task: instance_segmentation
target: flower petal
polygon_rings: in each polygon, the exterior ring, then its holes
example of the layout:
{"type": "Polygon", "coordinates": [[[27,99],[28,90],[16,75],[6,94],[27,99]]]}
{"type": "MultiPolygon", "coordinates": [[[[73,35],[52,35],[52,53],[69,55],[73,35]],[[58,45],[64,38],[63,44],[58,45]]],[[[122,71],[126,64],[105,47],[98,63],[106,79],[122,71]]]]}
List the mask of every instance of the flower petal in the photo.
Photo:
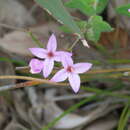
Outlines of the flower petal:
{"type": "Polygon", "coordinates": [[[55,52],[54,56],[54,60],[58,62],[62,61],[61,60],[61,52],[60,54],[57,50],[57,52],[55,52]]]}
{"type": "Polygon", "coordinates": [[[30,72],[33,74],[40,73],[43,68],[44,64],[44,62],[40,60],[34,58],[34,59],[31,60],[29,64],[30,69],[31,68],[30,72]]]}
{"type": "Polygon", "coordinates": [[[77,93],[79,91],[80,85],[80,78],[78,74],[75,74],[73,73],[69,75],[69,81],[71,86],[75,93],[77,93]]]}
{"type": "Polygon", "coordinates": [[[46,58],[47,54],[47,51],[45,49],[41,48],[29,48],[29,49],[33,55],[37,56],[39,58],[46,58]]]}
{"type": "Polygon", "coordinates": [[[47,50],[49,51],[53,51],[52,52],[56,51],[57,45],[57,43],[56,38],[54,34],[52,34],[49,39],[47,46],[47,50]]]}
{"type": "Polygon", "coordinates": [[[44,63],[43,74],[46,79],[48,76],[49,76],[53,69],[54,65],[54,60],[52,59],[46,58],[48,59],[45,59],[44,63]]]}
{"type": "Polygon", "coordinates": [[[78,63],[73,65],[74,69],[74,72],[77,73],[83,73],[89,70],[92,66],[92,64],[90,63],[78,63]]]}
{"type": "Polygon", "coordinates": [[[73,61],[71,57],[66,55],[65,55],[61,57],[62,61],[61,59],[62,65],[65,67],[63,68],[67,68],[69,66],[73,66],[73,61]]]}
{"type": "Polygon", "coordinates": [[[58,62],[61,62],[62,61],[62,57],[66,56],[66,58],[69,57],[73,56],[71,55],[73,54],[68,52],[62,51],[56,51],[55,53],[54,60],[58,62]]]}
{"type": "Polygon", "coordinates": [[[59,53],[63,55],[70,56],[71,58],[72,54],[71,52],[62,51],[58,51],[59,53]]]}
{"type": "Polygon", "coordinates": [[[57,82],[61,82],[67,79],[68,75],[68,74],[65,69],[63,69],[59,71],[52,77],[51,81],[57,82]]]}

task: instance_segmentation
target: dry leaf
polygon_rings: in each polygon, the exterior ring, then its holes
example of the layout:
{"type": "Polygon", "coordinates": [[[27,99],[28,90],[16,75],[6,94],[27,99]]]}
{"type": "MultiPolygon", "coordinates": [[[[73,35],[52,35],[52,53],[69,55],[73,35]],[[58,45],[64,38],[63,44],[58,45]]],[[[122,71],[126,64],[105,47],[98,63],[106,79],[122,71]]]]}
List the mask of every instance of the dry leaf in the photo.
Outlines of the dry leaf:
{"type": "Polygon", "coordinates": [[[101,119],[95,121],[85,128],[84,130],[113,130],[117,125],[118,121],[115,117],[115,115],[111,115],[113,114],[109,115],[108,116],[101,119]]]}
{"type": "Polygon", "coordinates": [[[125,30],[121,28],[116,28],[118,29],[114,29],[116,30],[112,32],[108,32],[102,33],[101,37],[98,43],[98,44],[102,44],[113,57],[113,58],[122,59],[129,59],[130,57],[129,58],[130,53],[130,49],[129,42],[130,38],[128,34],[125,30]]]}
{"type": "MultiPolygon", "coordinates": [[[[10,33],[6,35],[1,39],[0,40],[0,46],[7,50],[8,51],[12,53],[24,56],[32,56],[32,55],[28,49],[28,48],[37,47],[39,46],[33,41],[29,35],[25,32],[13,31],[15,32],[10,33]]],[[[42,42],[45,47],[47,43],[50,35],[50,33],[54,32],[56,35],[58,40],[58,44],[59,48],[60,48],[64,49],[66,45],[66,44],[63,43],[68,43],[67,40],[66,38],[66,40],[60,36],[62,34],[60,30],[59,32],[59,26],[55,23],[47,23],[45,24],[31,28],[30,29],[37,38],[42,42]]]]}
{"type": "MultiPolygon", "coordinates": [[[[65,130],[69,129],[70,130],[77,130],[75,129],[79,130],[86,125],[87,125],[96,120],[97,119],[98,119],[106,115],[115,109],[120,107],[121,106],[117,104],[115,105],[110,105],[108,102],[109,98],[105,103],[100,105],[94,109],[86,113],[85,112],[83,116],[74,113],[70,113],[65,116],[58,121],[54,127],[55,129],[62,130],[62,129],[65,130]]],[[[52,90],[47,90],[45,94],[44,101],[44,116],[47,122],[51,122],[51,121],[62,113],[65,111],[59,107],[56,103],[57,102],[52,101],[52,100],[54,97],[56,93],[56,90],[54,89],[50,89],[52,90]]]]}
{"type": "MultiPolygon", "coordinates": [[[[34,24],[35,22],[34,18],[33,18],[29,12],[19,1],[13,0],[0,0],[0,23],[5,23],[3,24],[11,25],[17,27],[26,27],[26,26],[34,24]]],[[[2,27],[0,27],[0,34],[3,34],[3,30],[4,31],[2,27]]]]}
{"type": "Polygon", "coordinates": [[[106,32],[102,33],[100,40],[98,44],[102,44],[103,45],[109,49],[109,48],[112,49],[113,48],[115,44],[119,44],[119,47],[122,48],[126,48],[128,45],[129,38],[128,34],[125,30],[121,28],[118,28],[116,29],[112,32],[106,32]]]}
{"type": "Polygon", "coordinates": [[[110,22],[112,22],[114,19],[114,23],[119,27],[125,28],[126,30],[130,30],[130,25],[129,18],[128,17],[119,15],[117,18],[117,14],[115,10],[116,8],[126,4],[129,4],[130,2],[130,0],[111,0],[109,3],[107,10],[107,15],[110,22]]]}

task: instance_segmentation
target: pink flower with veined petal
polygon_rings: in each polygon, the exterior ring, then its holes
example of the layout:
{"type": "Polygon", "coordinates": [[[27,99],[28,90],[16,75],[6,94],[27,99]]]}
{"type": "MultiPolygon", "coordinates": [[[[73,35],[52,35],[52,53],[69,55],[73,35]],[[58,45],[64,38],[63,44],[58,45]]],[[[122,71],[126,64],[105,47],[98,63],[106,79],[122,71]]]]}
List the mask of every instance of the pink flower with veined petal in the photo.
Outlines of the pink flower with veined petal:
{"type": "Polygon", "coordinates": [[[68,56],[72,56],[72,54],[68,52],[60,51],[56,51],[57,47],[57,43],[56,38],[54,34],[53,33],[49,39],[47,46],[47,49],[39,48],[29,48],[33,55],[34,55],[39,58],[44,59],[45,59],[44,61],[43,74],[46,79],[48,76],[49,76],[53,69],[54,65],[54,61],[58,61],[59,62],[61,61],[61,57],[64,55],[68,56]]]}
{"type": "Polygon", "coordinates": [[[92,64],[90,63],[81,63],[73,64],[73,59],[72,61],[71,57],[66,57],[65,59],[65,56],[62,60],[62,63],[64,67],[64,69],[62,69],[59,71],[52,77],[51,81],[56,82],[60,82],[66,80],[68,78],[70,85],[76,94],[79,90],[80,86],[80,78],[78,74],[83,73],[89,70],[92,66],[92,64]]]}

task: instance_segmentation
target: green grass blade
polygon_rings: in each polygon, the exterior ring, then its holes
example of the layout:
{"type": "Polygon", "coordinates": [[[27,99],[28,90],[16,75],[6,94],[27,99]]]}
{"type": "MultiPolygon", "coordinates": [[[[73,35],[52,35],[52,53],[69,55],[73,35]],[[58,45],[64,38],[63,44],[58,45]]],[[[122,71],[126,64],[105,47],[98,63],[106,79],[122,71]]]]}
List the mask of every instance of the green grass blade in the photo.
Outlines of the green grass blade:
{"type": "Polygon", "coordinates": [[[116,130],[124,130],[127,123],[128,119],[130,115],[130,102],[128,102],[125,106],[121,115],[119,122],[118,129],[116,130]]]}
{"type": "Polygon", "coordinates": [[[130,100],[130,96],[121,94],[114,92],[113,92],[106,90],[102,90],[97,88],[87,87],[82,86],[81,89],[92,92],[94,92],[94,93],[103,95],[116,97],[121,98],[127,99],[130,100]]]}
{"type": "Polygon", "coordinates": [[[26,66],[28,64],[24,61],[11,59],[6,57],[0,57],[0,61],[10,62],[16,64],[17,65],[26,66]]]}
{"type": "Polygon", "coordinates": [[[97,95],[93,95],[95,96],[92,96],[88,98],[86,98],[82,100],[78,103],[74,105],[67,110],[62,113],[61,115],[56,118],[45,127],[41,129],[43,130],[49,130],[49,128],[53,127],[59,120],[68,114],[72,112],[84,104],[93,100],[97,98],[97,95]]]}

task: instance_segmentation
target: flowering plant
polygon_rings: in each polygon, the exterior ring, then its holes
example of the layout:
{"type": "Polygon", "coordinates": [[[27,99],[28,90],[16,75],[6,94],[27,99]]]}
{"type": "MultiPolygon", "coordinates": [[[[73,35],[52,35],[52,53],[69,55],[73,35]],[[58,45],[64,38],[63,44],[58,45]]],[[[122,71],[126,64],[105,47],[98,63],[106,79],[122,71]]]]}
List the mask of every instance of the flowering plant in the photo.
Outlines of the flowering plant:
{"type": "Polygon", "coordinates": [[[30,72],[34,74],[37,73],[43,72],[43,76],[46,78],[50,75],[54,67],[54,61],[61,62],[64,68],[65,69],[62,69],[55,74],[54,77],[52,77],[51,81],[58,82],[60,82],[66,80],[68,78],[71,86],[75,93],[77,93],[80,87],[80,78],[78,74],[81,73],[83,73],[87,71],[91,68],[92,64],[90,63],[81,63],[73,64],[72,55],[71,53],[63,51],[56,51],[57,45],[56,37],[53,33],[49,39],[47,46],[47,49],[39,48],[29,48],[29,49],[33,55],[43,60],[41,60],[34,58],[30,61],[29,65],[31,69],[30,68],[30,72]]]}
{"type": "MultiPolygon", "coordinates": [[[[71,124],[71,121],[74,122],[73,128],[71,126],[70,129],[77,129],[81,126],[76,123],[81,121],[76,119],[83,119],[83,124],[90,122],[96,118],[97,121],[99,117],[104,117],[104,114],[107,114],[113,110],[117,109],[122,109],[122,113],[117,130],[124,130],[129,118],[130,112],[129,106],[130,108],[129,83],[130,70],[129,66],[130,60],[125,57],[126,55],[129,56],[129,51],[126,49],[129,49],[129,37],[130,25],[128,21],[127,17],[130,17],[130,5],[128,1],[114,0],[116,1],[108,0],[35,0],[37,4],[38,4],[57,20],[60,24],[59,27],[64,33],[68,33],[70,37],[71,36],[75,36],[75,40],[71,47],[66,49],[68,51],[63,51],[57,49],[57,42],[56,37],[53,33],[50,37],[46,48],[42,48],[41,42],[34,36],[30,30],[22,29],[11,26],[12,29],[16,29],[24,31],[30,34],[31,38],[41,47],[33,48],[29,48],[29,50],[35,57],[30,60],[29,64],[30,74],[33,77],[28,76],[10,75],[0,76],[0,80],[3,79],[21,79],[25,82],[10,85],[2,86],[0,87],[0,91],[2,91],[31,86],[42,84],[57,85],[62,86],[70,86],[75,93],[79,92],[80,86],[84,92],[80,94],[64,95],[58,95],[55,99],[48,95],[48,87],[44,92],[45,96],[45,100],[44,105],[49,106],[44,108],[46,109],[51,107],[45,103],[53,104],[51,101],[58,101],[71,99],[77,99],[84,98],[81,100],[77,103],[72,105],[69,109],[65,111],[48,124],[47,128],[42,130],[49,130],[52,126],[60,124],[60,123],[57,123],[61,118],[80,107],[83,111],[84,107],[87,111],[88,109],[87,115],[82,118],[78,115],[79,116],[68,116],[68,121],[66,117],[63,121],[61,121],[61,126],[64,124],[66,130],[67,124],[71,124]],[[75,58],[73,54],[73,48],[78,42],[83,47],[87,47],[90,49],[82,48],[80,50],[85,49],[85,56],[89,57],[91,63],[86,62],[76,63],[72,60],[75,58]],[[60,63],[61,67],[57,68],[57,72],[53,75],[51,75],[55,68],[56,62],[60,63]],[[66,8],[73,8],[75,12],[73,17],[66,8]],[[122,4],[116,8],[113,7],[117,6],[119,1],[128,3],[129,4],[122,4]],[[33,74],[40,74],[46,79],[36,78],[37,75],[32,75],[33,74]],[[108,21],[111,21],[112,25],[116,25],[115,32],[108,21]],[[108,18],[112,15],[118,13],[114,18],[108,18]],[[56,83],[66,81],[64,80],[68,80],[69,84],[67,83],[56,83]],[[89,71],[92,67],[92,66],[96,66],[93,70],[89,71]],[[78,9],[80,16],[79,18],[77,14],[78,9]],[[109,49],[108,44],[113,48],[109,49]],[[82,74],[81,80],[79,74],[82,74]],[[69,118],[73,117],[73,121],[69,118]],[[108,4],[109,3],[108,9],[106,8],[108,4]],[[112,6],[113,10],[109,8],[112,6]],[[110,14],[109,10],[113,13],[110,14]],[[94,112],[90,112],[90,109],[94,112]],[[100,38],[101,34],[103,36],[100,38]],[[46,98],[48,96],[50,99],[46,98]],[[106,54],[102,56],[102,54],[106,54]]],[[[0,62],[2,60],[15,63],[22,66],[16,68],[17,71],[23,73],[28,69],[26,62],[19,62],[14,60],[0,58],[0,62]]],[[[31,102],[33,107],[35,108],[38,106],[39,108],[39,103],[37,105],[37,97],[35,93],[35,88],[31,88],[31,89],[27,91],[31,102]]],[[[54,112],[54,116],[56,116],[63,111],[56,106],[57,105],[53,105],[55,108],[50,110],[54,112]],[[54,110],[58,108],[59,113],[54,110]]],[[[1,39],[1,41],[5,44],[6,40],[10,42],[10,37],[5,37],[4,35],[5,41],[1,39]]],[[[40,112],[38,108],[36,114],[41,115],[38,113],[42,112],[42,107],[40,112]]],[[[3,24],[2,26],[8,28],[9,26],[3,24]]],[[[35,128],[40,128],[39,123],[35,123],[39,126],[35,128]]],[[[54,118],[52,115],[50,119],[54,118]]],[[[60,129],[59,126],[55,128],[60,129]]],[[[83,126],[81,129],[85,129],[83,126]]],[[[34,9],[35,6],[30,10],[34,9]]],[[[79,51],[80,49],[75,48],[79,51]]],[[[121,112],[118,111],[117,114],[121,112]]]]}

